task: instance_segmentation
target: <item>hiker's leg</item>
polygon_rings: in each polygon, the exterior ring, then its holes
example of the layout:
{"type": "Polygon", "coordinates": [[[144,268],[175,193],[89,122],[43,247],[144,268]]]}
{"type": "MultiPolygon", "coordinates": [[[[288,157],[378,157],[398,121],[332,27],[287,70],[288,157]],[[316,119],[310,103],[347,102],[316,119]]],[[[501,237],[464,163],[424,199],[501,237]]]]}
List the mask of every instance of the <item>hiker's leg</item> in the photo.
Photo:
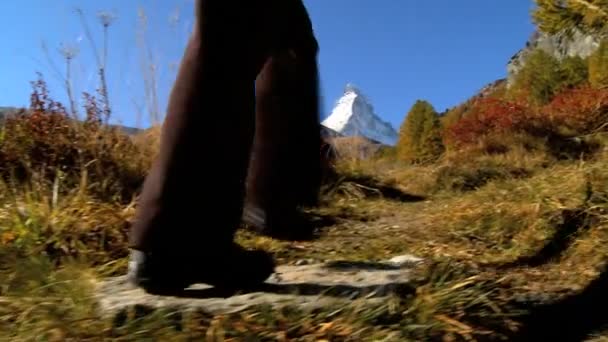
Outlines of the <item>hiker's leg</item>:
{"type": "Polygon", "coordinates": [[[130,248],[162,256],[167,262],[175,256],[213,258],[205,264],[202,260],[184,261],[195,272],[199,262],[202,269],[211,262],[219,263],[228,257],[234,234],[240,222],[249,154],[254,132],[254,79],[260,68],[260,53],[254,45],[254,19],[251,15],[252,2],[248,0],[198,0],[196,4],[196,22],[194,32],[187,46],[170,98],[166,117],[162,131],[160,153],[146,181],[140,198],[136,220],[131,232],[130,248]]]}
{"type": "Polygon", "coordinates": [[[256,81],[256,134],[253,153],[253,158],[248,179],[247,210],[244,221],[256,225],[274,225],[276,229],[287,230],[293,228],[293,220],[298,206],[316,204],[320,180],[320,148],[321,142],[319,120],[319,104],[317,59],[318,47],[307,11],[300,0],[287,0],[275,8],[284,13],[274,13],[270,26],[272,42],[270,55],[256,81]]]}

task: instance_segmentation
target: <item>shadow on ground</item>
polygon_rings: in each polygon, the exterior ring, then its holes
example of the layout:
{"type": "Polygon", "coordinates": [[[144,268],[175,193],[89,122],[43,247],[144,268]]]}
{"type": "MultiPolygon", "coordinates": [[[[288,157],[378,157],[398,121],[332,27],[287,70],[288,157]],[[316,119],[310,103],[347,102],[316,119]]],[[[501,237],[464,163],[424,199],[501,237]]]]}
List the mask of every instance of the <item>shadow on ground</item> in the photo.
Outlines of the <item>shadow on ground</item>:
{"type": "MultiPolygon", "coordinates": [[[[581,291],[554,302],[536,304],[528,302],[519,304],[530,313],[522,322],[524,328],[510,340],[514,341],[561,341],[565,342],[584,341],[593,333],[608,326],[608,315],[604,312],[608,304],[608,266],[605,266],[600,275],[581,291]]],[[[498,268],[511,267],[538,267],[558,259],[570,246],[579,234],[593,226],[595,217],[581,209],[565,210],[562,214],[561,221],[553,237],[534,255],[521,258],[498,268]]]]}
{"type": "Polygon", "coordinates": [[[495,266],[499,269],[517,267],[537,267],[549,263],[559,258],[570,246],[575,240],[577,235],[587,230],[593,225],[594,217],[589,215],[584,209],[575,209],[573,210],[563,210],[561,217],[561,222],[557,225],[555,234],[546,242],[544,246],[533,255],[523,256],[511,262],[502,264],[495,266]]]}
{"type": "Polygon", "coordinates": [[[542,305],[532,309],[530,314],[524,321],[524,329],[514,337],[512,341],[561,341],[565,342],[584,341],[591,334],[608,326],[608,315],[605,311],[608,306],[608,268],[604,268],[599,277],[594,280],[581,292],[554,303],[542,305]]]}
{"type": "Polygon", "coordinates": [[[379,263],[362,261],[347,261],[338,260],[334,261],[328,261],[324,268],[340,271],[352,271],[357,270],[370,271],[393,270],[397,270],[401,269],[401,267],[383,263],[379,263]]]}
{"type": "MultiPolygon", "coordinates": [[[[321,237],[325,229],[334,225],[341,219],[352,219],[364,221],[369,221],[369,215],[362,217],[353,212],[342,211],[328,215],[315,212],[314,208],[306,208],[314,210],[300,210],[295,215],[288,218],[283,218],[283,222],[276,222],[256,223],[250,220],[243,220],[243,228],[261,235],[284,241],[312,241],[321,237]]],[[[333,202],[336,196],[349,196],[354,194],[361,198],[383,198],[395,201],[406,202],[417,202],[426,200],[426,197],[407,193],[391,184],[366,175],[353,175],[341,176],[334,174],[325,184],[321,193],[321,202],[333,202]]]]}
{"type": "Polygon", "coordinates": [[[361,285],[357,284],[357,276],[355,272],[359,271],[374,272],[406,270],[402,267],[383,263],[348,261],[331,261],[321,267],[335,273],[342,272],[353,275],[351,283],[323,284],[322,280],[315,282],[307,281],[286,283],[280,284],[281,274],[276,275],[280,283],[269,282],[257,286],[244,289],[232,289],[209,287],[200,288],[194,287],[181,291],[161,294],[182,298],[202,299],[223,298],[253,293],[263,293],[289,295],[314,296],[325,296],[354,299],[364,297],[368,298],[382,296],[386,296],[390,294],[407,295],[415,293],[415,286],[409,282],[399,281],[397,278],[370,284],[369,275],[366,281],[360,281],[361,285]]]}
{"type": "Polygon", "coordinates": [[[339,177],[329,182],[324,191],[324,196],[330,196],[341,193],[348,192],[345,188],[351,187],[352,188],[366,198],[382,198],[402,202],[418,202],[426,200],[427,197],[408,193],[400,189],[389,183],[384,182],[368,175],[348,175],[339,177]]]}
{"type": "Polygon", "coordinates": [[[232,290],[228,289],[213,288],[197,289],[187,289],[183,291],[171,293],[170,295],[180,298],[202,299],[219,298],[225,298],[254,293],[262,293],[286,295],[313,296],[327,296],[331,297],[352,299],[385,296],[389,293],[393,293],[399,295],[406,295],[415,293],[414,287],[408,284],[400,283],[385,285],[377,285],[357,286],[344,284],[336,285],[327,285],[312,283],[299,283],[295,284],[265,284],[247,289],[232,290]]]}
{"type": "Polygon", "coordinates": [[[337,223],[337,217],[327,215],[315,214],[302,211],[288,223],[281,224],[273,229],[263,226],[255,226],[247,223],[243,223],[243,227],[247,230],[264,236],[283,241],[312,241],[321,237],[324,229],[332,226],[337,223]]]}

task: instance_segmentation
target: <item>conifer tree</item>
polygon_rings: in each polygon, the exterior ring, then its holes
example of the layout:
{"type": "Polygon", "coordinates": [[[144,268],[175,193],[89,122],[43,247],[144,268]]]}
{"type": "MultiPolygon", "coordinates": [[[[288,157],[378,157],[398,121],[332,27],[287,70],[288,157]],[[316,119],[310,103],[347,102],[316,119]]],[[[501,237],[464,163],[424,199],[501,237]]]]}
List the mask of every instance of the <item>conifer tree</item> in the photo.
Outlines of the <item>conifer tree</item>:
{"type": "Polygon", "coordinates": [[[533,13],[533,19],[541,31],[551,34],[563,32],[570,33],[576,30],[586,34],[601,33],[606,33],[608,30],[608,0],[563,0],[559,1],[553,0],[535,0],[536,7],[533,13]]]}
{"type": "Polygon", "coordinates": [[[531,104],[542,105],[549,102],[562,85],[563,80],[561,67],[558,59],[541,49],[537,48],[531,52],[527,59],[525,65],[517,73],[514,78],[514,83],[510,90],[511,96],[524,96],[531,104]]]}
{"type": "Polygon", "coordinates": [[[578,87],[586,83],[589,79],[589,75],[587,61],[581,57],[577,56],[568,56],[563,59],[560,63],[561,82],[558,85],[558,91],[561,91],[565,89],[569,89],[578,87]]]}
{"type": "Polygon", "coordinates": [[[441,127],[438,113],[429,102],[422,100],[417,100],[409,112],[400,128],[399,139],[397,147],[398,158],[416,163],[432,161],[439,157],[444,150],[441,137],[441,127]]]}

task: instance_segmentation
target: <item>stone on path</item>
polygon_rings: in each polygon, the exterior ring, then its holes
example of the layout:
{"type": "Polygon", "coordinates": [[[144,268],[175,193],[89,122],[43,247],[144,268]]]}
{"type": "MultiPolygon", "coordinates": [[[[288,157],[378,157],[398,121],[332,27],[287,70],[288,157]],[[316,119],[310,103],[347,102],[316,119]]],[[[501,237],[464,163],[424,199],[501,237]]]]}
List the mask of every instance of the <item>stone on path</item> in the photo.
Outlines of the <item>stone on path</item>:
{"type": "Polygon", "coordinates": [[[414,290],[410,284],[412,268],[423,260],[413,256],[400,256],[378,263],[338,261],[290,266],[278,266],[275,272],[257,292],[234,294],[222,294],[212,287],[202,284],[191,287],[178,296],[159,296],[147,294],[142,290],[127,283],[124,276],[102,280],[97,283],[96,296],[104,315],[118,315],[133,307],[142,307],[148,310],[169,308],[181,311],[198,310],[213,314],[224,314],[238,312],[259,305],[270,305],[274,307],[293,306],[303,309],[313,309],[339,303],[347,303],[357,300],[365,302],[382,302],[393,293],[414,290]]]}

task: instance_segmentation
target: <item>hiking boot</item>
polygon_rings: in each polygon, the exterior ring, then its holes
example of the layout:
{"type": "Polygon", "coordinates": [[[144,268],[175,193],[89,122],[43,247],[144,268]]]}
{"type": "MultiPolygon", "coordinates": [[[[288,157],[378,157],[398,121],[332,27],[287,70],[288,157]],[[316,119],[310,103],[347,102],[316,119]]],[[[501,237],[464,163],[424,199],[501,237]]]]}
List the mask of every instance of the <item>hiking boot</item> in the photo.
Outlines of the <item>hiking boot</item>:
{"type": "Polygon", "coordinates": [[[255,231],[260,234],[279,240],[298,241],[309,240],[313,238],[315,230],[313,223],[301,212],[297,210],[291,210],[275,211],[277,214],[271,214],[255,206],[249,205],[244,208],[242,220],[255,231]]]}
{"type": "Polygon", "coordinates": [[[266,252],[257,250],[251,251],[247,250],[234,243],[225,252],[212,255],[192,255],[188,256],[181,254],[148,253],[132,249],[128,270],[127,278],[130,283],[142,288],[147,292],[153,294],[169,294],[182,292],[191,285],[201,283],[228,290],[237,290],[251,288],[262,284],[274,271],[275,265],[271,256],[266,252]]]}

